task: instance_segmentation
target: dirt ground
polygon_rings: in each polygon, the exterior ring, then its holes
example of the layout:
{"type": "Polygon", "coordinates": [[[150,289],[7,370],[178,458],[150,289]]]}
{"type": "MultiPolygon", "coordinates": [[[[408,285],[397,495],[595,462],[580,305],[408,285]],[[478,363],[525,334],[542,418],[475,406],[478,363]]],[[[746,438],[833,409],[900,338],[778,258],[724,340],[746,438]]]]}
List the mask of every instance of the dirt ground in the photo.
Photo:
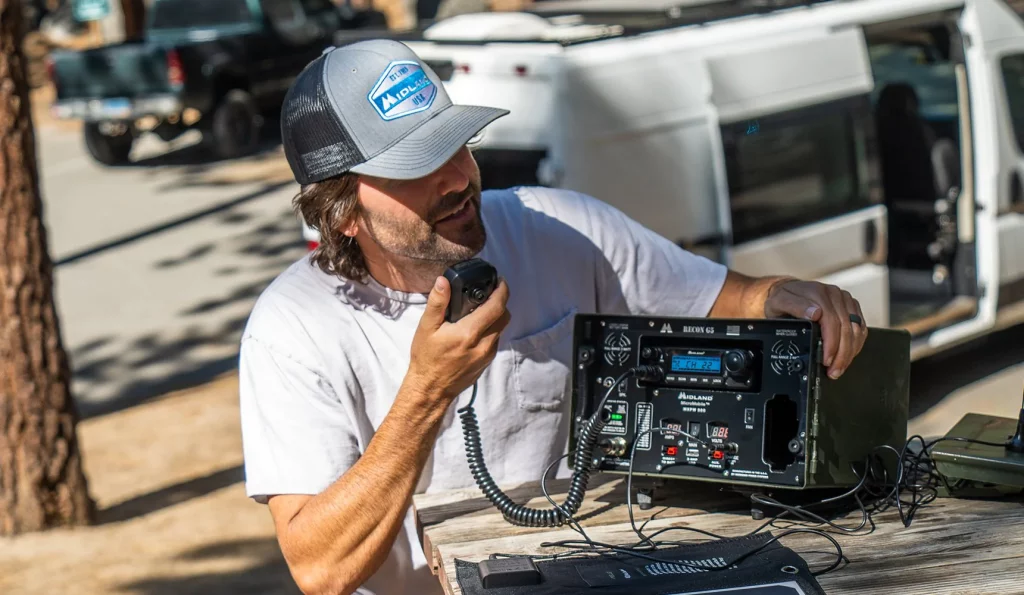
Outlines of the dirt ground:
{"type": "Polygon", "coordinates": [[[28,535],[0,541],[0,593],[13,595],[74,594],[78,595],[135,594],[141,595],[228,594],[297,594],[275,540],[271,520],[266,508],[247,499],[243,490],[241,444],[237,402],[237,376],[229,374],[208,385],[170,395],[147,404],[81,422],[79,431],[90,490],[100,511],[96,526],[28,535]]]}

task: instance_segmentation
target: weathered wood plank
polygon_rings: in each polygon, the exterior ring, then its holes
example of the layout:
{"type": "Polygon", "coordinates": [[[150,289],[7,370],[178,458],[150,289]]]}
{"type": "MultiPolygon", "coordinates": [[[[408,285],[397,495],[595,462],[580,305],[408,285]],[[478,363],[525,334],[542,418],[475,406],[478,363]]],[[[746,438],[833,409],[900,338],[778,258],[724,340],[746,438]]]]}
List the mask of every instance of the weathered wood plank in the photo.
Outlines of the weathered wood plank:
{"type": "Polygon", "coordinates": [[[1021,555],[958,563],[955,567],[946,565],[923,568],[891,568],[872,573],[862,572],[856,573],[836,572],[819,578],[819,582],[829,595],[875,595],[881,593],[897,593],[901,595],[939,595],[943,594],[970,595],[997,595],[1024,594],[1024,570],[1020,569],[1024,559],[1021,555]]]}
{"type": "Polygon", "coordinates": [[[440,566],[439,573],[439,577],[444,591],[446,595],[461,595],[461,589],[458,583],[453,560],[451,569],[450,570],[443,565],[440,566]]]}
{"type": "MultiPolygon", "coordinates": [[[[440,566],[438,547],[448,544],[470,542],[501,536],[544,534],[552,528],[534,528],[511,525],[478,490],[460,490],[454,494],[417,498],[415,502],[420,522],[421,541],[436,574],[440,566]]],[[[695,484],[680,490],[658,492],[655,511],[668,506],[659,516],[668,518],[724,510],[749,511],[749,502],[735,493],[723,491],[721,486],[706,484],[695,484]]],[[[628,510],[626,506],[626,479],[615,476],[594,477],[579,512],[574,516],[584,528],[628,522],[628,510]]],[[[524,484],[505,492],[517,502],[537,509],[550,509],[551,505],[541,494],[538,484],[524,484]]],[[[549,493],[559,505],[565,501],[568,481],[548,482],[549,493]]],[[[650,516],[650,512],[642,512],[634,505],[634,516],[646,518],[650,516]]]]}
{"type": "MultiPolygon", "coordinates": [[[[1019,502],[940,499],[919,511],[911,528],[903,528],[895,509],[875,517],[876,527],[869,535],[832,535],[839,541],[851,563],[819,579],[829,594],[890,592],[911,595],[937,595],[945,593],[1024,593],[1024,530],[1024,511],[1019,502]]],[[[450,542],[438,545],[436,551],[448,593],[460,595],[455,573],[455,559],[479,561],[496,552],[511,554],[546,554],[565,550],[554,548],[541,548],[539,543],[581,538],[569,528],[539,532],[506,534],[499,530],[491,533],[492,538],[450,542]]],[[[645,533],[649,535],[658,529],[675,526],[690,526],[730,536],[745,534],[760,525],[746,514],[668,511],[649,523],[645,533]]],[[[820,536],[803,533],[784,537],[783,544],[803,555],[814,568],[823,568],[832,562],[831,545],[820,536]]],[[[593,540],[618,544],[635,543],[638,539],[628,522],[589,527],[587,533],[593,540]]],[[[699,541],[706,538],[690,532],[675,531],[658,537],[663,540],[699,541]]],[[[860,522],[855,512],[839,522],[845,526],[860,522]]],[[[636,512],[638,525],[651,516],[652,511],[636,512]]],[[[771,529],[777,536],[783,529],[771,529]]]]}

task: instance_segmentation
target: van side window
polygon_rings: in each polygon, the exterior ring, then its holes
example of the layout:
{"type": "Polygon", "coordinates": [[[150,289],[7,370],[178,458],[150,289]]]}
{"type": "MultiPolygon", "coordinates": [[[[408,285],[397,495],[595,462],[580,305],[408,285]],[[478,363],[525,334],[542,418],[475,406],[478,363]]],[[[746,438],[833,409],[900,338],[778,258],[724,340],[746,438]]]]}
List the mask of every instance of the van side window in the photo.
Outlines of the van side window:
{"type": "Polygon", "coordinates": [[[734,243],[739,244],[861,209],[877,202],[877,179],[868,157],[874,154],[869,97],[865,96],[822,104],[722,126],[722,133],[730,199],[734,243]]]}
{"type": "Polygon", "coordinates": [[[1019,54],[1004,57],[1001,61],[1001,69],[1005,87],[1009,110],[1019,150],[1024,153],[1024,54],[1019,54]]]}

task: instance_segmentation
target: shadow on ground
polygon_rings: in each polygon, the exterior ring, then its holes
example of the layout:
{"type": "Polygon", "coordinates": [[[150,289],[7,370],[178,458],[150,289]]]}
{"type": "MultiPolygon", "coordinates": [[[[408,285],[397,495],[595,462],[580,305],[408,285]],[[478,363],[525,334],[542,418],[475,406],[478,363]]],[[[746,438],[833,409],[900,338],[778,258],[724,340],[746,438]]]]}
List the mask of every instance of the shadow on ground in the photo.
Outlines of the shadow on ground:
{"type": "Polygon", "coordinates": [[[175,229],[193,222],[227,211],[231,210],[235,207],[260,198],[290,184],[282,182],[272,184],[268,184],[257,190],[206,209],[123,236],[79,251],[64,257],[54,262],[54,266],[58,267],[69,264],[118,248],[124,247],[157,234],[175,229]]]}
{"type": "Polygon", "coordinates": [[[211,493],[243,481],[244,471],[242,466],[238,465],[185,481],[145,494],[130,499],[100,511],[97,516],[97,524],[117,523],[146,515],[211,493]]]}
{"type": "Polygon", "coordinates": [[[271,538],[236,540],[212,544],[188,551],[178,556],[179,560],[188,562],[245,561],[247,565],[242,570],[219,573],[196,574],[184,577],[153,577],[123,585],[123,589],[143,595],[297,595],[301,593],[293,581],[275,540],[271,538]]]}
{"type": "MultiPolygon", "coordinates": [[[[268,213],[260,207],[256,215],[249,205],[289,185],[279,181],[190,214],[82,249],[55,262],[57,267],[87,262],[92,257],[136,249],[136,244],[162,234],[190,229],[191,225],[213,223],[224,232],[211,236],[208,230],[172,248],[160,248],[152,257],[152,270],[141,274],[158,274],[215,257],[220,264],[202,269],[201,275],[218,279],[218,291],[195,291],[205,296],[194,304],[174,305],[175,326],[134,333],[113,327],[109,333],[69,349],[79,411],[84,418],[113,412],[171,392],[200,385],[236,368],[238,342],[252,304],[272,279],[306,251],[301,229],[287,200],[268,213]],[[104,392],[103,398],[92,398],[95,390],[104,392]]],[[[135,298],[126,295],[122,306],[135,298]]]]}

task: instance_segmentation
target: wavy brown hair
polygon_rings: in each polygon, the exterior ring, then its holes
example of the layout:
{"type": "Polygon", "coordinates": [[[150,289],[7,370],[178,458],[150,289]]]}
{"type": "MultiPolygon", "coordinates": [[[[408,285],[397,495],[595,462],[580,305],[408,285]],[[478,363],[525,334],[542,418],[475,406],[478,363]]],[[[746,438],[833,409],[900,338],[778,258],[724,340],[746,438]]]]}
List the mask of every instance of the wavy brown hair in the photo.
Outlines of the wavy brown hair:
{"type": "Polygon", "coordinates": [[[345,235],[342,231],[352,219],[360,214],[360,205],[358,199],[358,176],[352,173],[346,173],[315,183],[303,186],[293,200],[295,210],[309,226],[318,231],[321,241],[311,256],[311,261],[327,274],[338,275],[355,281],[364,281],[368,273],[364,257],[355,239],[345,235]]]}

